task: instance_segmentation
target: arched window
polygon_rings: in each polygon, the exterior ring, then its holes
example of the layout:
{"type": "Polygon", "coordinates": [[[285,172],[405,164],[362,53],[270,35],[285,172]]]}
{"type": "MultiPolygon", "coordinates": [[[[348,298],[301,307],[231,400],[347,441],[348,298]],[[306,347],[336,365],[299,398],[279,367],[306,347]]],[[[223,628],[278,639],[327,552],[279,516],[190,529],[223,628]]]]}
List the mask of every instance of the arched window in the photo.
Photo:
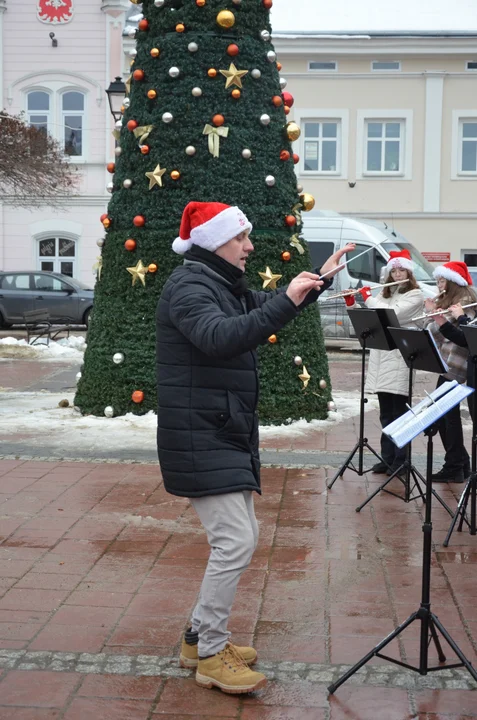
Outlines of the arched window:
{"type": "Polygon", "coordinates": [[[38,240],[38,268],[42,270],[56,272],[73,277],[75,272],[76,250],[76,243],[74,239],[57,236],[53,236],[38,240]]]}
{"type": "Polygon", "coordinates": [[[81,157],[83,154],[83,123],[85,102],[85,98],[83,93],[76,91],[69,91],[62,94],[62,122],[65,153],[71,156],[81,157]]]}
{"type": "Polygon", "coordinates": [[[27,98],[27,106],[28,120],[29,124],[46,132],[49,132],[50,116],[50,97],[48,93],[40,90],[36,90],[28,93],[27,98]]]}

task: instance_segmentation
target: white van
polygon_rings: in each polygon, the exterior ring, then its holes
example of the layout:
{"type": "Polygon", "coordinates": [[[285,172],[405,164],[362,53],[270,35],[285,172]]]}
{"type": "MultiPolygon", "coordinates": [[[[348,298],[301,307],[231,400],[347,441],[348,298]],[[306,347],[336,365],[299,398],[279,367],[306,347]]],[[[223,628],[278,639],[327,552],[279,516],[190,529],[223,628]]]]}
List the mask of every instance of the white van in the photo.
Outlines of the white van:
{"type": "MultiPolygon", "coordinates": [[[[356,244],[356,249],[348,258],[358,255],[369,248],[374,248],[351,263],[336,276],[332,288],[323,294],[319,299],[322,323],[325,339],[345,339],[355,338],[354,329],[350,322],[344,301],[340,298],[333,300],[327,300],[328,296],[349,288],[357,288],[368,285],[372,286],[383,282],[384,270],[391,250],[408,249],[415,264],[415,276],[426,298],[436,296],[436,282],[433,276],[433,267],[407,239],[384,222],[345,216],[332,211],[316,211],[303,214],[303,228],[302,233],[308,244],[313,267],[320,267],[331,254],[351,241],[356,244]]],[[[360,301],[361,295],[355,298],[360,301]]]]}

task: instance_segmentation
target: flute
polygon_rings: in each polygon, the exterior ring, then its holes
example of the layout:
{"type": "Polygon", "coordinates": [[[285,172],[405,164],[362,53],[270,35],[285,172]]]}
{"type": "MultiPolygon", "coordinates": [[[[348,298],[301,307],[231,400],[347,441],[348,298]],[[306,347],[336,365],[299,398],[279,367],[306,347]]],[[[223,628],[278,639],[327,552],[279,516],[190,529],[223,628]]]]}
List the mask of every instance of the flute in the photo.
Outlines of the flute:
{"type": "MultiPolygon", "coordinates": [[[[450,309],[444,309],[446,310],[430,311],[421,315],[413,318],[410,320],[414,322],[416,321],[426,319],[436,315],[440,315],[451,314],[450,309]]],[[[476,303],[472,303],[462,306],[462,309],[464,309],[477,306],[477,301],[476,303]]]]}
{"type": "MultiPolygon", "coordinates": [[[[339,298],[343,298],[346,296],[353,296],[359,294],[362,288],[354,290],[342,291],[333,295],[327,297],[323,299],[323,302],[333,299],[339,298]]],[[[407,278],[406,280],[397,281],[389,283],[384,284],[380,284],[370,287],[371,292],[377,289],[379,289],[399,285],[408,282],[407,278]]]]}

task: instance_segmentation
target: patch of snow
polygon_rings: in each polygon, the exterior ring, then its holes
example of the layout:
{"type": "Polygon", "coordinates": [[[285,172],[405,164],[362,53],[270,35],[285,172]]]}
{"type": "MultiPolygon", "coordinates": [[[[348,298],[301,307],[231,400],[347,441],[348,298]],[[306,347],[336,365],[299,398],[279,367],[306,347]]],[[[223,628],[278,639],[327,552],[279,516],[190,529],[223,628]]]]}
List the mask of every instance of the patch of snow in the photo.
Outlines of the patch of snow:
{"type": "Polygon", "coordinates": [[[25,339],[17,339],[13,337],[0,338],[0,357],[7,358],[39,359],[44,360],[63,360],[67,361],[76,360],[82,360],[86,345],[84,336],[71,336],[68,338],[63,338],[57,341],[51,341],[47,344],[46,338],[40,338],[34,345],[29,345],[25,339]]]}

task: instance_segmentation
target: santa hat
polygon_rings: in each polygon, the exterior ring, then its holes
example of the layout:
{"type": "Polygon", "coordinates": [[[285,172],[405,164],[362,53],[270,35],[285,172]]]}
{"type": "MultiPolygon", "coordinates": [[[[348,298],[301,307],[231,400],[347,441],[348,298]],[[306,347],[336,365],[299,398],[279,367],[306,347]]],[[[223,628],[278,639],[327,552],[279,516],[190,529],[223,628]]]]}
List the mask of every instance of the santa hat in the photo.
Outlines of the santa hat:
{"type": "Polygon", "coordinates": [[[458,261],[452,261],[437,267],[434,271],[433,275],[435,279],[442,278],[451,281],[460,286],[466,286],[473,285],[472,277],[469,273],[466,263],[458,261]]]}
{"type": "Polygon", "coordinates": [[[215,202],[193,202],[188,203],[183,212],[180,229],[179,237],[174,240],[172,248],[177,254],[184,254],[194,244],[213,252],[219,247],[246,230],[252,231],[252,225],[242,211],[237,207],[215,202]]]}
{"type": "Polygon", "coordinates": [[[410,252],[406,249],[398,251],[390,251],[390,257],[386,266],[387,275],[389,275],[393,269],[397,268],[401,268],[407,270],[411,272],[414,270],[414,264],[411,258],[410,252]]]}

